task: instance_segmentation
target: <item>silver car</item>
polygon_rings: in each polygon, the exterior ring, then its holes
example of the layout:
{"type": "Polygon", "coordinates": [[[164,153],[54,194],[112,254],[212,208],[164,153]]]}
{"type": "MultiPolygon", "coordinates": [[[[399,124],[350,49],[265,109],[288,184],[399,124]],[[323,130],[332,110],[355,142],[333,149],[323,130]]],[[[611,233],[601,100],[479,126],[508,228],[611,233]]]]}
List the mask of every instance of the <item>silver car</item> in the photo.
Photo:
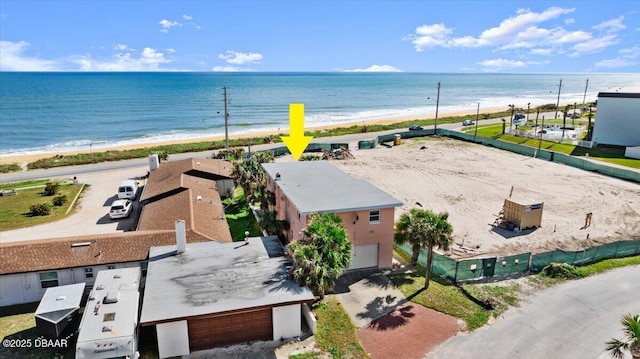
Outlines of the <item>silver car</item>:
{"type": "Polygon", "coordinates": [[[113,202],[109,212],[110,219],[127,218],[131,215],[132,207],[132,201],[125,199],[123,200],[117,200],[113,202]]]}

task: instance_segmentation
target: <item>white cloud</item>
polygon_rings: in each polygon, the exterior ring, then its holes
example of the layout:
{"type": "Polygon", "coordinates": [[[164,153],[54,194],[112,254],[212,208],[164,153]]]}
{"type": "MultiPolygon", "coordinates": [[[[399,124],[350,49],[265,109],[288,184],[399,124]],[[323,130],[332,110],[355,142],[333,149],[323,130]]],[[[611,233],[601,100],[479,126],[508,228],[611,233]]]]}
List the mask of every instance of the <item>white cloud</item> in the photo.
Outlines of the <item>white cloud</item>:
{"type": "Polygon", "coordinates": [[[127,51],[129,49],[127,44],[117,44],[113,46],[113,49],[116,51],[127,51]]]}
{"type": "Polygon", "coordinates": [[[212,69],[212,71],[217,72],[237,72],[246,71],[250,71],[252,70],[231,66],[214,66],[212,69]]]}
{"type": "Polygon", "coordinates": [[[566,20],[565,18],[565,24],[570,25],[570,24],[574,24],[575,23],[575,19],[571,18],[567,18],[566,20]]]}
{"type": "Polygon", "coordinates": [[[548,48],[535,48],[530,51],[531,56],[532,55],[546,56],[550,56],[552,53],[552,49],[548,48]]]}
{"type": "Polygon", "coordinates": [[[188,21],[191,20],[192,20],[192,16],[186,15],[182,15],[182,17],[183,19],[188,21]]]}
{"type": "Polygon", "coordinates": [[[175,21],[171,21],[164,19],[163,19],[158,23],[160,24],[162,28],[160,31],[164,33],[168,33],[171,28],[177,26],[181,26],[183,25],[179,22],[175,21]]]}
{"type": "Polygon", "coordinates": [[[633,66],[639,64],[639,62],[638,61],[634,61],[627,59],[621,58],[618,58],[614,59],[608,59],[600,61],[595,63],[595,67],[600,68],[619,68],[633,66]]]}
{"type": "Polygon", "coordinates": [[[42,59],[26,55],[25,53],[30,44],[24,41],[17,42],[5,41],[0,41],[0,71],[56,71],[60,70],[60,65],[57,61],[42,59]]]}
{"type": "Polygon", "coordinates": [[[633,46],[635,47],[622,49],[618,51],[619,57],[612,59],[607,59],[597,62],[594,66],[601,68],[618,68],[631,66],[639,64],[640,62],[635,59],[640,59],[640,46],[633,46]]]}
{"type": "Polygon", "coordinates": [[[95,59],[90,55],[76,56],[73,61],[84,71],[166,71],[167,69],[161,68],[161,65],[172,62],[164,56],[165,54],[155,49],[146,46],[141,53],[140,53],[125,46],[125,51],[121,51],[114,54],[112,58],[104,60],[102,59],[95,59]]]}
{"type": "Polygon", "coordinates": [[[582,54],[599,52],[610,46],[620,43],[616,35],[608,35],[599,38],[591,39],[588,41],[576,44],[571,49],[574,51],[569,54],[569,56],[574,57],[578,56],[582,54]]]}
{"type": "Polygon", "coordinates": [[[517,68],[522,68],[527,67],[526,63],[522,61],[497,58],[499,59],[495,59],[487,60],[477,63],[484,67],[485,71],[496,71],[507,70],[517,68]]]}
{"type": "Polygon", "coordinates": [[[563,29],[544,29],[535,25],[575,12],[574,8],[551,7],[539,14],[528,9],[518,9],[516,15],[503,20],[498,26],[482,31],[478,37],[468,35],[456,37],[452,36],[454,30],[441,23],[440,24],[424,25],[417,27],[413,33],[403,38],[404,41],[410,40],[418,52],[435,47],[461,47],[470,48],[495,46],[502,50],[511,48],[536,47],[543,43],[549,42],[553,34],[560,32],[571,34],[563,29]]]}
{"type": "Polygon", "coordinates": [[[228,50],[223,54],[219,54],[218,58],[226,61],[227,63],[236,65],[253,64],[259,64],[263,59],[263,55],[259,53],[245,53],[228,50]]]}
{"type": "Polygon", "coordinates": [[[624,16],[621,16],[617,18],[605,21],[592,27],[594,29],[600,31],[609,32],[607,33],[617,32],[626,29],[626,26],[623,24],[624,16]]]}
{"type": "Polygon", "coordinates": [[[344,72],[402,72],[401,70],[394,67],[395,66],[387,65],[373,65],[367,68],[363,68],[348,70],[341,70],[344,72]]]}
{"type": "Polygon", "coordinates": [[[438,24],[417,26],[414,34],[407,35],[403,40],[411,40],[417,52],[421,52],[426,48],[432,48],[438,46],[446,46],[447,41],[449,40],[449,35],[453,33],[453,29],[448,28],[442,23],[438,24]]]}

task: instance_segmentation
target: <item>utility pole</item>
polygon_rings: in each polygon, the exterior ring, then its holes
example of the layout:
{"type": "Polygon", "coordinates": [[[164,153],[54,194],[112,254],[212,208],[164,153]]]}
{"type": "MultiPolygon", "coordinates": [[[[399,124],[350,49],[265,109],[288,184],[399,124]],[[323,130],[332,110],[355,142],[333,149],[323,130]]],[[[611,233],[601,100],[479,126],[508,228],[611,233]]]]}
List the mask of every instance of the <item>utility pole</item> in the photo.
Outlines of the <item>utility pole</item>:
{"type": "Polygon", "coordinates": [[[586,98],[587,90],[589,82],[589,79],[586,80],[585,90],[583,98],[583,106],[584,108],[586,98]]]}
{"type": "Polygon", "coordinates": [[[542,137],[543,133],[542,132],[544,129],[544,123],[545,117],[543,114],[542,119],[542,128],[539,132],[539,144],[538,151],[542,150],[541,149],[541,145],[542,137]]]}
{"type": "Polygon", "coordinates": [[[558,119],[557,118],[557,115],[559,106],[560,96],[562,84],[562,79],[560,79],[560,82],[558,92],[557,102],[555,114],[554,118],[558,119]]]}
{"type": "Polygon", "coordinates": [[[229,115],[227,105],[228,107],[227,93],[227,89],[226,87],[227,86],[223,87],[224,93],[224,110],[225,130],[225,147],[227,160],[229,157],[229,149],[228,128],[228,121],[229,115]]]}
{"type": "Polygon", "coordinates": [[[477,133],[478,124],[479,116],[479,111],[480,103],[478,102],[476,118],[475,127],[474,138],[474,142],[476,141],[477,133]]]}

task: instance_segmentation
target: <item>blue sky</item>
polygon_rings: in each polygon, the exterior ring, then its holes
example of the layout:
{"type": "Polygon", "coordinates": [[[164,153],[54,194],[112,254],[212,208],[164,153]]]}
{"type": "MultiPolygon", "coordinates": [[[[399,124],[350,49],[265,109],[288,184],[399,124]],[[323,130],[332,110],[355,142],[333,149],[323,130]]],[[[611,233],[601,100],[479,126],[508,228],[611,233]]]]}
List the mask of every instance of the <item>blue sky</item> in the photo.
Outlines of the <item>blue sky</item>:
{"type": "Polygon", "coordinates": [[[640,1],[628,1],[356,1],[56,1],[3,0],[0,4],[0,71],[383,71],[472,73],[483,72],[528,73],[610,72],[640,73],[640,1]]]}

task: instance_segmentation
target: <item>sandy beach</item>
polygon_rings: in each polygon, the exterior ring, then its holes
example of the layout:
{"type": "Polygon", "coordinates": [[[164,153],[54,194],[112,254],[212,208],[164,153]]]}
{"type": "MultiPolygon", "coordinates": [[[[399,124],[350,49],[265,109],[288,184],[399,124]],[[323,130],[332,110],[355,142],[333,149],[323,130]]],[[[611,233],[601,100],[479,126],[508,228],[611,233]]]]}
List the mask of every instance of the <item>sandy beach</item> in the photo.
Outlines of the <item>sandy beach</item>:
{"type": "MultiPolygon", "coordinates": [[[[210,142],[223,140],[225,136],[212,136],[210,137],[201,137],[197,138],[173,141],[139,143],[125,146],[101,147],[95,147],[91,149],[72,151],[65,151],[40,153],[17,155],[0,155],[0,164],[6,164],[17,163],[24,166],[28,163],[44,158],[48,158],[57,155],[70,155],[82,153],[99,152],[105,152],[111,150],[122,150],[154,147],[160,145],[165,145],[202,142],[210,142]]],[[[305,128],[308,130],[317,131],[345,127],[350,127],[356,125],[360,126],[364,124],[372,125],[376,124],[385,125],[406,121],[422,119],[433,119],[436,113],[426,113],[421,117],[412,116],[396,117],[376,120],[339,123],[331,125],[311,127],[305,128]]],[[[238,134],[230,134],[229,137],[231,139],[285,135],[289,134],[286,129],[281,129],[280,133],[276,130],[238,134]]],[[[438,117],[441,118],[453,116],[472,116],[475,120],[476,111],[463,111],[439,113],[438,117]]],[[[504,110],[503,108],[482,108],[480,113],[492,113],[504,110]]]]}

